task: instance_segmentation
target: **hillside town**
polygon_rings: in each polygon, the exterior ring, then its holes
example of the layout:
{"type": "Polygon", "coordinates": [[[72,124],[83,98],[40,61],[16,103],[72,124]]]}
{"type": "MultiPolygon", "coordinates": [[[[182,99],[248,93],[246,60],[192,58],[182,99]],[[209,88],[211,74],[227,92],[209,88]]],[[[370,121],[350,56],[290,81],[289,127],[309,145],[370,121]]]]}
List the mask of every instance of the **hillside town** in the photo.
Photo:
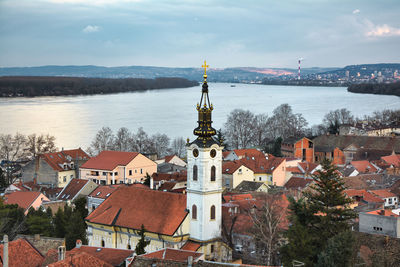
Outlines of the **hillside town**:
{"type": "Polygon", "coordinates": [[[312,248],[301,223],[309,212],[310,228],[326,224],[336,230],[325,235],[320,229],[321,243],[351,231],[356,240],[348,255],[353,263],[365,266],[377,266],[382,260],[395,267],[400,261],[391,253],[398,253],[400,236],[400,125],[398,120],[388,125],[361,121],[340,125],[335,133],[329,132],[311,137],[298,136],[284,138],[270,150],[252,146],[228,149],[224,140],[212,126],[212,113],[214,109],[208,94],[207,75],[205,71],[200,100],[197,105],[198,125],[193,132],[195,137],[184,144],[186,153],[165,155],[161,157],[134,151],[100,149],[95,153],[79,148],[34,154],[23,161],[2,159],[1,172],[3,191],[0,202],[0,233],[3,241],[0,245],[1,266],[247,266],[315,266],[311,262],[322,264],[324,257],[332,256],[328,250],[330,243],[323,243],[325,254],[313,254],[312,250],[304,253],[301,249],[312,248]],[[325,206],[320,209],[312,202],[320,197],[325,206]],[[304,233],[303,246],[295,238],[304,233]],[[329,198],[334,190],[336,199],[329,198]],[[378,243],[386,243],[381,249],[378,243]]]}

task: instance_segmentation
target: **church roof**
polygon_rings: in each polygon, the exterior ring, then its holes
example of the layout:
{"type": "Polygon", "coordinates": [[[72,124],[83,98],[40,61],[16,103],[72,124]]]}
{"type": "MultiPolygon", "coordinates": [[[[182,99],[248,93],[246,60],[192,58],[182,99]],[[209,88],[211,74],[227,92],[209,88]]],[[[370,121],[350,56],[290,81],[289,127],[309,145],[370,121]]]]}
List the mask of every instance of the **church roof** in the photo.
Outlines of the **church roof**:
{"type": "Polygon", "coordinates": [[[143,223],[146,231],[166,235],[173,235],[186,217],[188,213],[186,209],[186,195],[167,192],[144,189],[130,186],[128,187],[123,187],[117,190],[112,194],[96,209],[86,218],[88,222],[112,226],[116,226],[125,227],[131,229],[140,229],[143,223]]]}

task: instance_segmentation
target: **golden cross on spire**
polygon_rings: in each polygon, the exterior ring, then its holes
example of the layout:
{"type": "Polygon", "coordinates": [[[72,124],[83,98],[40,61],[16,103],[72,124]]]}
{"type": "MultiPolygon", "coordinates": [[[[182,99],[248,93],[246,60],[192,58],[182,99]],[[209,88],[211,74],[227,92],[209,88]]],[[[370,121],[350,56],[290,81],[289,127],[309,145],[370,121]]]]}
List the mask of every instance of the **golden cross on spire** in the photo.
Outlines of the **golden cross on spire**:
{"type": "Polygon", "coordinates": [[[209,65],[206,64],[206,60],[205,59],[204,63],[205,64],[200,67],[204,68],[204,75],[203,76],[206,81],[207,76],[206,71],[208,67],[209,69],[209,65]]]}

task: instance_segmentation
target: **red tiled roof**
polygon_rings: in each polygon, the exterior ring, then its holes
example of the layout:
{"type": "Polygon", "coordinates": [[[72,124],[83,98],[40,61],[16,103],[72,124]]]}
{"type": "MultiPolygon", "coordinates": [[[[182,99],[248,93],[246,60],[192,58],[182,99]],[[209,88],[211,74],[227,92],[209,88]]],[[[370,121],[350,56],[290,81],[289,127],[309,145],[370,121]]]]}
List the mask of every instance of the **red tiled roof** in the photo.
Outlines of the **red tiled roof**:
{"type": "Polygon", "coordinates": [[[267,160],[264,155],[259,157],[249,158],[246,157],[240,160],[240,162],[255,173],[266,173],[270,174],[286,159],[282,158],[276,157],[271,157],[267,160]]]}
{"type": "Polygon", "coordinates": [[[71,180],[70,181],[64,189],[60,193],[57,198],[59,200],[70,200],[74,198],[80,191],[89,181],[90,180],[80,179],[75,178],[71,180]]]}
{"type": "Polygon", "coordinates": [[[358,172],[363,173],[374,173],[378,171],[369,161],[365,160],[361,160],[359,161],[352,161],[351,164],[358,172]]]}
{"type": "Polygon", "coordinates": [[[166,162],[170,162],[173,158],[175,155],[169,155],[164,157],[165,161],[166,162]]]}
{"type": "Polygon", "coordinates": [[[303,173],[297,166],[295,167],[287,167],[286,170],[288,172],[300,174],[304,174],[303,173]]]}
{"type": "Polygon", "coordinates": [[[224,160],[231,152],[232,151],[223,151],[222,154],[224,160]]]}
{"type": "Polygon", "coordinates": [[[177,182],[168,181],[166,182],[164,182],[159,188],[159,190],[164,191],[164,190],[166,191],[170,191],[175,187],[176,183],[177,182]]]}
{"type": "Polygon", "coordinates": [[[46,199],[44,200],[49,200],[42,193],[33,191],[25,191],[27,192],[21,191],[16,191],[11,193],[4,196],[5,201],[3,202],[6,204],[17,204],[17,205],[25,210],[29,209],[32,204],[36,199],[42,195],[42,197],[46,199]]]}
{"type": "Polygon", "coordinates": [[[347,196],[352,197],[359,197],[363,199],[365,201],[369,203],[381,203],[385,201],[380,198],[375,196],[367,191],[363,189],[359,190],[353,189],[348,189],[344,190],[344,192],[347,196]]]}
{"type": "Polygon", "coordinates": [[[113,170],[118,166],[124,166],[126,165],[134,159],[139,153],[137,152],[133,152],[111,151],[102,151],[97,156],[92,158],[82,165],[81,168],[88,169],[109,170],[113,170]]]}
{"type": "MultiPolygon", "coordinates": [[[[64,163],[68,163],[68,164],[77,159],[88,159],[90,158],[83,150],[79,148],[80,149],[67,150],[63,150],[59,152],[41,154],[40,157],[42,157],[54,170],[59,171],[64,171],[63,165],[64,163]]],[[[68,170],[75,169],[75,166],[73,169],[69,164],[66,169],[68,170]]]]}
{"type": "Polygon", "coordinates": [[[240,161],[234,160],[236,161],[227,161],[223,162],[222,167],[222,173],[227,174],[233,174],[237,169],[243,165],[240,161]]]}
{"type": "Polygon", "coordinates": [[[95,267],[110,267],[114,266],[104,261],[85,252],[72,253],[68,252],[67,253],[66,257],[64,260],[53,263],[48,265],[48,267],[70,267],[74,266],[95,267]]]}
{"type": "Polygon", "coordinates": [[[181,171],[183,172],[176,172],[171,174],[167,173],[153,173],[152,176],[153,180],[156,181],[162,181],[160,180],[168,181],[172,180],[181,182],[182,181],[186,181],[187,179],[187,172],[185,171],[181,171]]]}
{"type": "Polygon", "coordinates": [[[88,195],[91,197],[105,199],[109,196],[117,189],[124,186],[128,186],[124,184],[117,184],[115,185],[101,185],[96,188],[93,192],[88,195]]]}
{"type": "Polygon", "coordinates": [[[253,196],[250,194],[227,194],[222,196],[225,202],[235,201],[242,200],[246,200],[253,199],[253,196]]]}
{"type": "Polygon", "coordinates": [[[293,189],[304,188],[314,181],[312,178],[293,177],[292,177],[285,183],[287,184],[284,185],[286,189],[293,189]]]}
{"type": "Polygon", "coordinates": [[[176,249],[169,248],[165,248],[154,252],[145,254],[140,256],[141,257],[160,259],[171,260],[179,262],[187,262],[189,256],[192,256],[194,262],[204,254],[196,252],[191,251],[176,249]]]}
{"type": "Polygon", "coordinates": [[[371,190],[371,192],[379,197],[383,198],[387,198],[396,197],[396,195],[391,192],[387,189],[381,189],[377,190],[371,190]]]}
{"type": "Polygon", "coordinates": [[[186,207],[186,195],[160,191],[131,187],[122,187],[117,190],[86,218],[87,221],[98,224],[118,226],[134,229],[140,229],[143,223],[146,230],[150,232],[168,235],[173,235],[188,214],[186,207]]]}
{"type": "Polygon", "coordinates": [[[385,209],[381,210],[378,210],[367,212],[367,214],[379,215],[384,216],[396,217],[400,217],[400,216],[394,213],[391,210],[385,209]]]}
{"type": "Polygon", "coordinates": [[[199,243],[191,241],[192,240],[188,240],[181,248],[182,250],[193,251],[197,251],[200,247],[201,245],[199,243]]]}
{"type": "Polygon", "coordinates": [[[240,157],[246,157],[244,156],[251,157],[264,157],[265,159],[265,155],[260,151],[256,149],[235,149],[234,151],[237,156],[240,157]]]}
{"type": "MultiPolygon", "coordinates": [[[[44,256],[25,239],[21,238],[16,240],[9,242],[8,248],[9,250],[9,254],[8,258],[10,267],[16,266],[21,267],[37,267],[41,266],[44,259],[44,256]]],[[[3,251],[4,245],[0,243],[0,251],[1,259],[3,256],[3,251]]],[[[0,261],[0,266],[3,266],[2,261],[0,261]]]]}
{"type": "Polygon", "coordinates": [[[381,157],[381,159],[390,164],[396,167],[400,167],[400,154],[392,154],[392,155],[381,157]]]}
{"type": "Polygon", "coordinates": [[[134,251],[132,250],[124,249],[106,248],[98,247],[94,247],[82,245],[80,248],[75,248],[70,251],[70,253],[81,253],[83,252],[91,255],[105,262],[114,266],[119,266],[124,263],[125,259],[133,255],[134,251]]]}
{"type": "Polygon", "coordinates": [[[317,164],[309,162],[301,162],[297,164],[307,173],[311,173],[313,170],[319,166],[319,164],[317,164]]]}

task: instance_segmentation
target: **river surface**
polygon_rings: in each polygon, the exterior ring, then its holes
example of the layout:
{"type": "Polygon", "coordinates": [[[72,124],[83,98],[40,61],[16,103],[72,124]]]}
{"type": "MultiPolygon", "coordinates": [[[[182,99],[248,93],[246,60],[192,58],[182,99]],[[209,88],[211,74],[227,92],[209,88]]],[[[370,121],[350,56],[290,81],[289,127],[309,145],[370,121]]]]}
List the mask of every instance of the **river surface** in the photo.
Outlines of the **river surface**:
{"type": "MultiPolygon", "coordinates": [[[[172,138],[176,137],[193,138],[192,130],[196,127],[197,113],[195,107],[201,96],[201,85],[195,87],[180,89],[167,89],[102,95],[68,96],[25,98],[0,98],[0,133],[14,133],[19,132],[24,134],[39,133],[48,133],[56,137],[57,147],[66,149],[78,147],[87,148],[90,144],[98,130],[103,126],[110,126],[115,132],[121,127],[126,127],[134,132],[141,126],[149,134],[164,133],[172,138]]],[[[264,113],[271,115],[274,108],[284,103],[291,104],[294,113],[302,113],[310,125],[321,123],[323,117],[328,111],[346,107],[356,116],[368,115],[377,110],[400,108],[400,97],[366,94],[359,94],[349,93],[345,87],[308,87],[242,84],[238,84],[234,87],[226,83],[209,83],[209,90],[210,100],[214,106],[213,116],[214,128],[218,129],[223,127],[228,114],[235,108],[247,109],[257,114],[264,113]]]]}

